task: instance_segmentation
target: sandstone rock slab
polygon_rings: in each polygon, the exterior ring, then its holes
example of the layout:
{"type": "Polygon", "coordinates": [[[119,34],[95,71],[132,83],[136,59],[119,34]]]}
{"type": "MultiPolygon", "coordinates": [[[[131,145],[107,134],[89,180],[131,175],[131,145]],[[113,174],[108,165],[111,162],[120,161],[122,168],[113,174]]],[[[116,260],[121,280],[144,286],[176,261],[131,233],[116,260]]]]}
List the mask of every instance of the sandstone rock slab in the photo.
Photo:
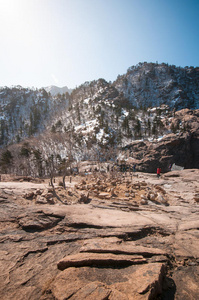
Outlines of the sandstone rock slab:
{"type": "Polygon", "coordinates": [[[68,299],[89,300],[100,299],[98,300],[107,299],[132,299],[137,300],[152,299],[162,291],[162,282],[165,271],[164,264],[159,263],[131,266],[123,269],[115,268],[113,273],[110,268],[97,268],[93,267],[71,268],[66,269],[59,274],[52,283],[49,288],[50,291],[55,298],[59,300],[68,299]]]}
{"type": "Polygon", "coordinates": [[[126,266],[130,265],[135,264],[145,263],[147,261],[140,255],[117,255],[110,253],[78,253],[80,254],[66,256],[61,260],[57,263],[58,269],[63,270],[70,267],[82,267],[86,266],[113,267],[117,267],[126,266]]]}

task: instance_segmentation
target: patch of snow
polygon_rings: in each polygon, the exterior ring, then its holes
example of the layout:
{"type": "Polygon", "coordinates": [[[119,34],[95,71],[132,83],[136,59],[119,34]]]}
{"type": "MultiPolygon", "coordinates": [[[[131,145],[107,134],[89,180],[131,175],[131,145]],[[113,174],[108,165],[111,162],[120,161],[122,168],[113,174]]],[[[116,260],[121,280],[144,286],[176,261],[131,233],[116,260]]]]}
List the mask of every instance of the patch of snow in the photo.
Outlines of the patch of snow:
{"type": "Polygon", "coordinates": [[[157,109],[157,107],[155,107],[148,110],[151,112],[155,112],[157,109]]]}
{"type": "Polygon", "coordinates": [[[159,136],[157,139],[157,141],[161,141],[165,136],[164,134],[163,136],[159,136]]]}
{"type": "Polygon", "coordinates": [[[123,109],[122,110],[122,114],[127,117],[129,114],[129,112],[123,109]]]}
{"type": "Polygon", "coordinates": [[[102,129],[100,129],[99,133],[96,134],[96,136],[97,140],[101,140],[104,134],[104,130],[102,129]]]}
{"type": "Polygon", "coordinates": [[[80,130],[84,133],[88,133],[93,131],[95,126],[97,125],[97,121],[95,118],[94,120],[88,121],[83,124],[76,126],[75,127],[75,131],[80,131],[80,130]]]}
{"type": "Polygon", "coordinates": [[[90,98],[86,98],[86,100],[85,98],[83,102],[86,104],[88,104],[90,100],[90,98]]]}

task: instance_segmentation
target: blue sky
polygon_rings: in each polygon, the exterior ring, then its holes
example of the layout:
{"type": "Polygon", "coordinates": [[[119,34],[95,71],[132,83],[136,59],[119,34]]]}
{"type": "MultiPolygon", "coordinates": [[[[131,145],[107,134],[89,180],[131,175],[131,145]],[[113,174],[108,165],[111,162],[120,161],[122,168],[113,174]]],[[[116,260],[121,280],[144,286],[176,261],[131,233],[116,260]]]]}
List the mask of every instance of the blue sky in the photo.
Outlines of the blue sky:
{"type": "Polygon", "coordinates": [[[199,66],[199,0],[0,0],[0,86],[7,86],[16,85],[40,87],[49,85],[66,86],[73,88],[87,81],[103,78],[109,81],[114,81],[118,75],[124,74],[129,67],[140,62],[163,62],[180,66],[199,66]]]}

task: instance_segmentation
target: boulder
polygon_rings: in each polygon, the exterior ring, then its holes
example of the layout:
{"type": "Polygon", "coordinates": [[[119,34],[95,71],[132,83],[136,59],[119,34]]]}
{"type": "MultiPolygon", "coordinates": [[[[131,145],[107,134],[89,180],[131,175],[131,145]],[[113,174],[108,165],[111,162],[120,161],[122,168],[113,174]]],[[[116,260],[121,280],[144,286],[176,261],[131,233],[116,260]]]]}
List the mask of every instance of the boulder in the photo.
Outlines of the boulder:
{"type": "Polygon", "coordinates": [[[99,300],[108,299],[117,300],[132,299],[136,300],[153,299],[162,291],[163,280],[166,270],[163,264],[158,263],[144,265],[132,266],[121,269],[122,268],[115,268],[113,273],[109,268],[84,267],[78,268],[71,267],[61,272],[49,286],[48,292],[52,293],[53,297],[58,300],[69,299],[69,298],[73,300],[78,299],[92,300],[99,299],[99,300]]]}

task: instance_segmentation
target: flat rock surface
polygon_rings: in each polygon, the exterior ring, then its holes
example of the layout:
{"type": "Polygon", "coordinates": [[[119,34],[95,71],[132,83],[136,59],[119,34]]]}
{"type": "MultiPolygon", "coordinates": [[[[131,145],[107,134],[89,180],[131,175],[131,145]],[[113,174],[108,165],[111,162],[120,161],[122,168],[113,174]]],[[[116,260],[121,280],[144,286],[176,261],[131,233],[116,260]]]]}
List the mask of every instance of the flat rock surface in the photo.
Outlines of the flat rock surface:
{"type": "Polygon", "coordinates": [[[153,174],[141,173],[131,174],[111,179],[108,174],[100,178],[83,178],[76,177],[71,184],[67,183],[67,190],[56,187],[57,198],[43,204],[37,203],[37,194],[50,195],[50,191],[44,192],[48,187],[48,183],[14,182],[0,182],[0,294],[2,299],[92,299],[107,299],[111,300],[128,299],[176,299],[180,300],[197,299],[199,294],[199,204],[195,200],[199,190],[199,170],[184,170],[166,173],[159,179],[153,174]],[[82,193],[89,193],[89,201],[83,204],[80,200],[82,193]]]}
{"type": "Polygon", "coordinates": [[[65,270],[57,276],[52,285],[52,293],[56,299],[101,299],[146,299],[149,297],[153,296],[153,288],[158,290],[161,284],[164,272],[164,266],[160,263],[155,263],[151,264],[139,265],[120,269],[118,268],[114,268],[114,272],[109,268],[89,268],[85,267],[79,268],[70,268],[65,270]]]}

